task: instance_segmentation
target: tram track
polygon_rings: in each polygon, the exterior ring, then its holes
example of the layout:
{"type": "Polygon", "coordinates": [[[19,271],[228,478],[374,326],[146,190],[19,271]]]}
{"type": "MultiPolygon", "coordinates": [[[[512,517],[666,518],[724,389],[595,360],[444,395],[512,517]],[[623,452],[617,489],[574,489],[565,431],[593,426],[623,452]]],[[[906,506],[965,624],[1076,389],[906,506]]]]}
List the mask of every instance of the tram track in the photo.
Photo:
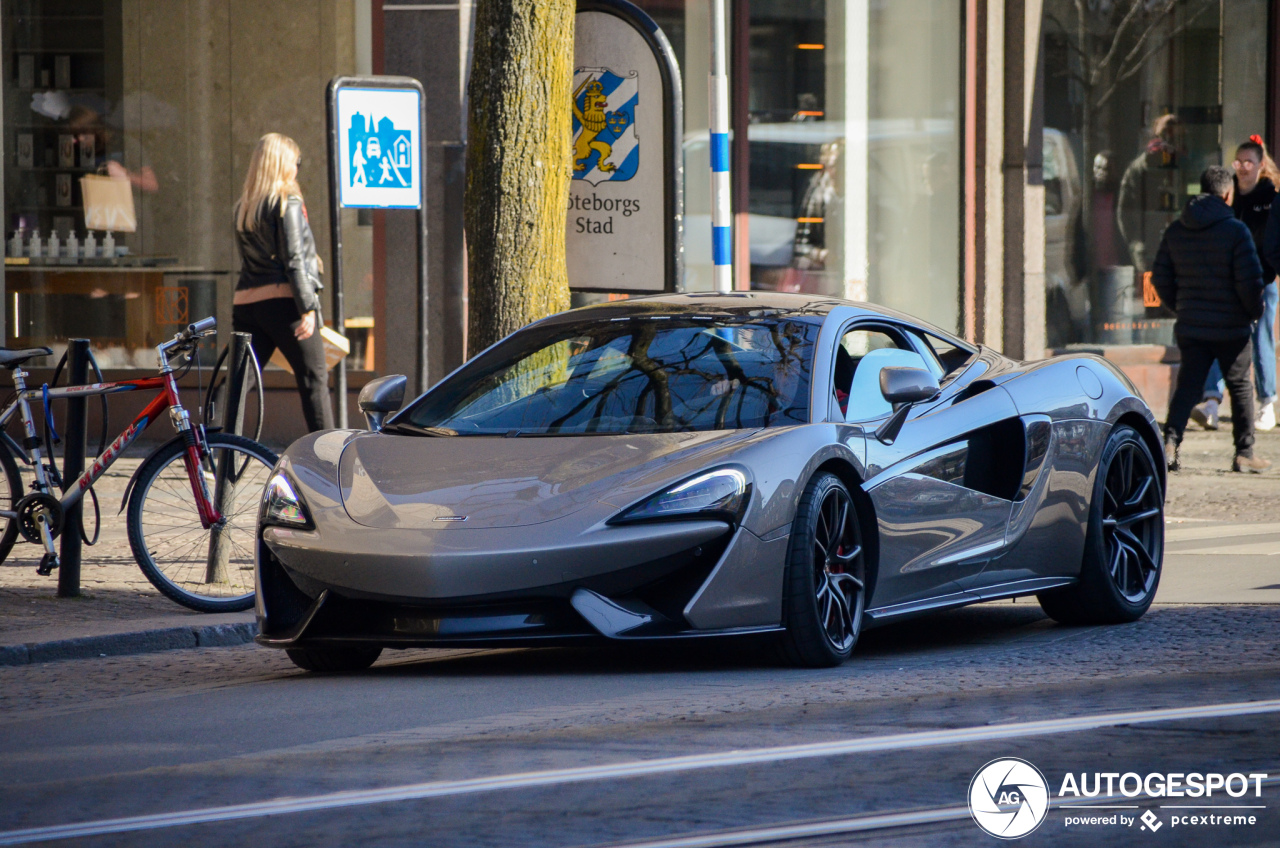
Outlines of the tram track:
{"type": "MultiPolygon", "coordinates": [[[[0,832],[0,846],[138,832],[357,807],[572,784],[640,778],[817,758],[884,752],[905,751],[1057,735],[1128,726],[1195,720],[1207,720],[1280,713],[1280,698],[1150,710],[1113,712],[1046,720],[992,724],[845,739],[806,744],[745,749],[570,768],[503,774],[469,779],[412,783],[372,789],[349,790],[247,803],[29,828],[0,832]]],[[[746,845],[922,825],[965,818],[969,813],[963,806],[889,812],[821,822],[777,825],[750,830],[686,836],[678,839],[715,841],[625,843],[631,848],[666,846],[685,848],[706,845],[746,845]]],[[[1100,803],[1099,798],[1070,802],[1084,807],[1100,803]]]]}
{"type": "MultiPolygon", "coordinates": [[[[867,814],[850,817],[802,822],[785,822],[753,827],[666,837],[657,840],[631,841],[596,848],[742,848],[780,844],[805,839],[816,839],[862,833],[899,831],[929,825],[965,821],[972,817],[967,805],[954,805],[867,814]]],[[[1139,809],[1160,807],[1159,798],[1126,796],[1115,792],[1088,798],[1051,799],[1049,810],[1081,810],[1116,806],[1110,802],[1125,801],[1124,806],[1139,809]]],[[[1265,772],[1271,776],[1259,782],[1259,787],[1272,787],[1280,785],[1280,767],[1270,767],[1265,772]]]]}

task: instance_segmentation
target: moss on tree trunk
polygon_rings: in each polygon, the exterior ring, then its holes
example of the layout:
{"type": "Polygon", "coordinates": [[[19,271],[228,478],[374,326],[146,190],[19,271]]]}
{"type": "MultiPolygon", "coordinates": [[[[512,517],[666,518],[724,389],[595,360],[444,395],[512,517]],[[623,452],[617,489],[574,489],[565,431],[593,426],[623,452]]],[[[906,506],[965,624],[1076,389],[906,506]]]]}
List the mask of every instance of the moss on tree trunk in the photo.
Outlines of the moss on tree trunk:
{"type": "Polygon", "coordinates": [[[574,3],[569,0],[481,0],[477,3],[472,71],[469,84],[469,126],[465,218],[468,251],[469,351],[471,355],[528,323],[569,307],[564,238],[566,209],[570,179],[571,118],[570,107],[573,52],[574,3]]]}

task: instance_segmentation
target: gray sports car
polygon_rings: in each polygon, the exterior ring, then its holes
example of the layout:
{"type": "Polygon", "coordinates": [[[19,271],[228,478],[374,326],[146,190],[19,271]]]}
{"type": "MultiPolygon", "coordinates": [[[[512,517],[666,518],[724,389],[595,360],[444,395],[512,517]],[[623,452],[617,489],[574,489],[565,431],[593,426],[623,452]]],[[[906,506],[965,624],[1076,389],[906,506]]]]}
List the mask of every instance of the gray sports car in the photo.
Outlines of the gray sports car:
{"type": "Polygon", "coordinates": [[[296,441],[281,457],[263,497],[256,568],[259,643],[284,649],[301,668],[326,671],[366,668],[388,647],[564,644],[584,640],[672,640],[743,634],[774,634],[785,656],[801,666],[831,666],[848,658],[863,628],[946,607],[1034,594],[1049,615],[1062,622],[1124,622],[1142,616],[1157,590],[1163,554],[1164,467],[1157,422],[1130,382],[1111,364],[1090,354],[1019,363],[886,308],[806,295],[741,293],[666,295],[575,309],[532,324],[484,351],[403,409],[404,377],[371,381],[360,397],[371,430],[324,431],[296,441]]]}

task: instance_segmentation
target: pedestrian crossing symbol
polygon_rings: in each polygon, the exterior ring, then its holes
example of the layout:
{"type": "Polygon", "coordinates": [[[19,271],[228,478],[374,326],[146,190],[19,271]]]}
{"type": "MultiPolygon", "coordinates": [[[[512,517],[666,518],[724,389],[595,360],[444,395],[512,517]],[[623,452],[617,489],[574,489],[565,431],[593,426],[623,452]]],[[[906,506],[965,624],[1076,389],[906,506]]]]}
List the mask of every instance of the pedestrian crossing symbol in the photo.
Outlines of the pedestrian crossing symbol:
{"type": "Polygon", "coordinates": [[[394,89],[363,89],[340,88],[337,94],[341,191],[341,204],[347,207],[398,208],[420,208],[420,95],[416,90],[394,89]]]}
{"type": "Polygon", "coordinates": [[[634,177],[638,169],[640,151],[635,125],[635,113],[638,102],[638,71],[630,71],[620,75],[607,68],[580,68],[575,71],[572,106],[573,122],[573,180],[583,180],[593,185],[608,181],[626,181],[634,177]]]}

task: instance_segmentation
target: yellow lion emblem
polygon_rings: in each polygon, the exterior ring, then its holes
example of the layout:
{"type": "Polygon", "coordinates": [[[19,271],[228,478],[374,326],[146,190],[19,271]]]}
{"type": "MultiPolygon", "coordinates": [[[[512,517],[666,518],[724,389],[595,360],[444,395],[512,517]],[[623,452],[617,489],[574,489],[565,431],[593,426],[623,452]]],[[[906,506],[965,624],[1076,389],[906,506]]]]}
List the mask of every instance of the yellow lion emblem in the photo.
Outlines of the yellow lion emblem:
{"type": "Polygon", "coordinates": [[[572,103],[573,113],[582,125],[582,130],[575,143],[574,156],[574,171],[586,171],[586,161],[593,149],[599,153],[598,169],[602,172],[610,172],[615,170],[616,166],[606,161],[612,153],[612,145],[597,138],[606,126],[605,110],[608,105],[601,83],[596,80],[588,80],[574,92],[572,103]],[[578,107],[578,98],[585,86],[585,95],[582,109],[578,107]]]}

